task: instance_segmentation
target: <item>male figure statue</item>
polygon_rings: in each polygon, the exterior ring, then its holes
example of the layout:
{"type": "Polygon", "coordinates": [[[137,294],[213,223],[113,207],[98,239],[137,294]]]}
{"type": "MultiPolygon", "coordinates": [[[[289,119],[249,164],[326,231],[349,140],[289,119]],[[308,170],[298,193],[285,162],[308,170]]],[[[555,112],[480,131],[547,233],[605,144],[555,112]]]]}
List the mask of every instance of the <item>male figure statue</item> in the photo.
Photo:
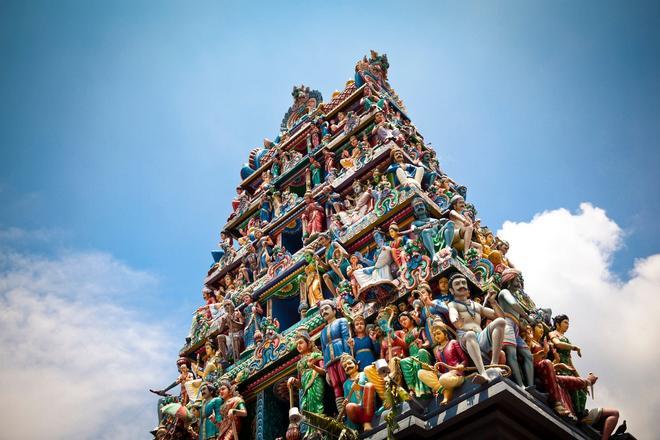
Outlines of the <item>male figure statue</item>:
{"type": "Polygon", "coordinates": [[[321,333],[321,343],[327,380],[334,392],[337,409],[340,411],[343,403],[343,385],[346,380],[346,375],[340,361],[342,354],[351,354],[351,349],[348,343],[351,335],[348,321],[344,318],[336,318],[336,306],[333,300],[324,300],[319,303],[320,309],[320,313],[326,323],[325,327],[321,333]]]}
{"type": "Polygon", "coordinates": [[[444,240],[445,247],[451,246],[454,236],[454,222],[445,219],[441,220],[430,217],[424,200],[420,197],[415,197],[412,201],[412,205],[414,213],[415,219],[412,224],[412,232],[418,233],[421,237],[424,247],[433,261],[439,261],[440,255],[435,249],[434,237],[440,235],[444,240]]]}
{"type": "Polygon", "coordinates": [[[512,292],[521,289],[520,272],[515,269],[506,269],[502,274],[502,284],[503,288],[499,293],[497,297],[498,303],[506,315],[505,318],[506,324],[503,344],[503,348],[506,355],[507,364],[511,368],[513,377],[517,385],[530,387],[534,385],[534,367],[532,354],[529,348],[521,336],[519,322],[526,316],[526,312],[516,299],[512,292]],[[518,360],[519,355],[522,360],[522,364],[524,372],[524,383],[518,360]]]}
{"type": "Polygon", "coordinates": [[[454,296],[454,300],[448,304],[450,321],[457,328],[457,338],[462,348],[469,354],[479,373],[474,380],[478,383],[484,383],[496,377],[486,374],[481,352],[492,352],[491,358],[493,363],[499,362],[506,322],[502,317],[502,312],[494,297],[489,296],[488,300],[494,309],[486,307],[470,299],[467,279],[461,273],[456,273],[449,279],[450,291],[454,296]],[[483,329],[481,327],[482,316],[494,320],[483,329]]]}

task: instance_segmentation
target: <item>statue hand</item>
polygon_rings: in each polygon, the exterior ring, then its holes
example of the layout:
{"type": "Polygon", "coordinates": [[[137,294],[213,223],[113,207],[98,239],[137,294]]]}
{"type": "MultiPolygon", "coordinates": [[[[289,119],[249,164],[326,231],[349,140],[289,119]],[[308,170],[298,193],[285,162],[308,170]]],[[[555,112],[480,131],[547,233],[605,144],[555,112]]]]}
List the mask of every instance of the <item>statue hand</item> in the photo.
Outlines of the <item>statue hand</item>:
{"type": "Polygon", "coordinates": [[[582,357],[581,353],[581,349],[577,346],[574,345],[572,348],[577,353],[578,357],[582,357]]]}
{"type": "Polygon", "coordinates": [[[347,343],[353,350],[355,343],[355,342],[353,338],[349,338],[347,341],[347,343]]]}

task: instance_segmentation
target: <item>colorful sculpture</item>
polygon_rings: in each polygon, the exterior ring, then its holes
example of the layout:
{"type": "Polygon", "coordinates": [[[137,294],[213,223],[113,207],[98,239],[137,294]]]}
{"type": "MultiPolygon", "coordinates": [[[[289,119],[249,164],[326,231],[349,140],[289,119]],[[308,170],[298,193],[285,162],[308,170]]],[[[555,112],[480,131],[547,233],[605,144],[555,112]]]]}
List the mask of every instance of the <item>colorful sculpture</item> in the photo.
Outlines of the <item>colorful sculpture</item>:
{"type": "MultiPolygon", "coordinates": [[[[388,83],[388,56],[374,52],[357,62],[354,77],[325,104],[320,94],[304,86],[293,87],[293,103],[283,118],[278,137],[250,150],[217,250],[212,251],[214,263],[205,273],[201,306],[195,308],[191,329],[180,352],[179,376],[167,389],[157,390],[160,422],[154,434],[164,439],[196,437],[204,439],[250,438],[268,440],[285,436],[288,440],[326,436],[357,440],[358,430],[369,431],[374,423],[386,423],[388,439],[412,436],[409,417],[425,417],[438,410],[434,403],[422,400],[442,394],[441,405],[458,396],[480,393],[470,410],[479,410],[493,379],[511,380],[528,391],[516,395],[539,400],[529,408],[541,408],[548,392],[548,402],[562,420],[553,423],[573,423],[578,430],[589,424],[606,438],[614,434],[619,412],[606,408],[586,409],[586,392],[596,381],[596,375],[579,376],[572,362],[571,351],[581,352],[566,337],[568,317],[560,315],[550,336],[545,336],[552,311],[539,308],[524,290],[523,274],[508,260],[509,243],[496,236],[477,217],[477,207],[465,201],[468,189],[443,173],[434,150],[410,120],[401,100],[388,83]],[[289,385],[289,424],[286,428],[286,410],[273,399],[285,400],[289,385]],[[324,404],[324,395],[333,392],[336,409],[324,404]],[[180,416],[163,413],[164,406],[174,404],[180,416]],[[236,389],[240,388],[250,402],[250,413],[236,389]],[[462,386],[468,377],[485,387],[462,386]],[[179,397],[166,393],[181,384],[179,397]],[[294,364],[297,377],[285,380],[294,364]],[[315,347],[314,338],[320,338],[321,352],[315,347]],[[378,411],[375,393],[384,404],[378,411]],[[252,429],[240,433],[241,424],[252,429]],[[299,394],[296,408],[293,390],[299,394]],[[213,396],[219,387],[221,398],[213,396]]],[[[443,430],[429,420],[415,429],[443,430]]]]}

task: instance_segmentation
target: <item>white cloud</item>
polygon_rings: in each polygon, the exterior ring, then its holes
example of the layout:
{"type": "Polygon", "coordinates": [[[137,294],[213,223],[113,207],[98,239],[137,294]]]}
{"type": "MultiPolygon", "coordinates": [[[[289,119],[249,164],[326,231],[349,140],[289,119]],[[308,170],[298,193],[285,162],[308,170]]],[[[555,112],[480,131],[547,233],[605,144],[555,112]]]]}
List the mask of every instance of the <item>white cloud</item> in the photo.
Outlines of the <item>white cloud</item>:
{"type": "Polygon", "coordinates": [[[655,341],[660,331],[660,253],[636,261],[628,280],[622,280],[611,271],[611,263],[615,253],[623,244],[624,235],[622,229],[599,208],[583,202],[575,215],[564,208],[536,215],[529,223],[505,222],[498,235],[511,242],[509,255],[514,265],[523,271],[526,290],[539,306],[553,308],[553,315],[565,313],[571,318],[571,327],[567,336],[583,350],[583,358],[574,358],[579,372],[585,376],[590,370],[600,377],[595,389],[596,401],[588,401],[588,406],[617,407],[621,412],[621,421],[627,418],[629,430],[639,438],[652,438],[657,435],[654,414],[660,413],[660,400],[657,371],[660,361],[660,352],[655,341]]]}
{"type": "Polygon", "coordinates": [[[121,305],[121,300],[157,286],[154,276],[133,269],[106,254],[96,252],[82,253],[71,252],[52,258],[2,250],[0,254],[0,385],[4,404],[0,416],[3,438],[28,439],[146,438],[156,422],[156,398],[147,392],[148,387],[169,384],[176,373],[168,354],[172,352],[172,342],[164,328],[154,323],[147,322],[136,313],[121,305]]]}

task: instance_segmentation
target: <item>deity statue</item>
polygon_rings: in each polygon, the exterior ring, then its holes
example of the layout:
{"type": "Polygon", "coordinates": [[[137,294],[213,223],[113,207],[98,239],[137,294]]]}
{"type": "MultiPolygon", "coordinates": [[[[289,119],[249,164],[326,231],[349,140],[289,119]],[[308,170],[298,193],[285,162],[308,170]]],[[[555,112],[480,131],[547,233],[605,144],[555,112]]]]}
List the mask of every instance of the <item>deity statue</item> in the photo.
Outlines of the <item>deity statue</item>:
{"type": "MultiPolygon", "coordinates": [[[[491,360],[495,363],[499,361],[506,324],[505,320],[501,317],[503,313],[493,296],[489,296],[488,300],[493,309],[486,307],[469,298],[469,291],[467,279],[461,273],[456,273],[449,278],[450,292],[454,295],[454,300],[448,304],[450,321],[457,330],[457,338],[462,348],[468,353],[479,373],[473,380],[477,383],[484,383],[496,378],[492,375],[488,375],[482,359],[482,351],[485,353],[492,352],[491,360]],[[482,316],[493,320],[485,328],[481,328],[482,316]]],[[[494,369],[489,367],[488,371],[494,369]]]]}
{"type": "Polygon", "coordinates": [[[214,386],[209,382],[205,382],[201,385],[200,392],[202,399],[199,418],[199,440],[216,440],[218,435],[218,427],[215,423],[222,419],[221,410],[223,402],[221,398],[215,396],[216,390],[214,386]]]}
{"type": "Polygon", "coordinates": [[[415,218],[413,222],[411,231],[420,235],[425,249],[433,261],[439,261],[441,257],[441,253],[435,249],[438,247],[449,247],[454,239],[454,224],[452,221],[445,219],[440,220],[430,217],[424,200],[420,197],[416,197],[411,202],[415,218]],[[439,246],[435,245],[439,242],[439,246]]]}
{"type": "Polygon", "coordinates": [[[220,411],[222,418],[218,423],[215,415],[210,416],[211,420],[218,425],[218,440],[236,440],[240,431],[241,426],[240,419],[247,416],[247,410],[243,398],[229,381],[224,380],[220,383],[219,390],[219,395],[223,402],[220,411]]]}
{"type": "Polygon", "coordinates": [[[166,392],[180,384],[180,393],[177,399],[173,399],[184,405],[188,404],[189,398],[188,394],[184,384],[188,381],[193,380],[194,377],[188,366],[189,360],[181,356],[177,361],[177,368],[179,372],[179,375],[174,382],[167,387],[161,390],[156,390],[150,389],[149,391],[162,397],[158,402],[158,409],[159,421],[163,418],[160,409],[169,401],[168,396],[171,396],[166,392]]]}
{"type": "Polygon", "coordinates": [[[192,364],[192,371],[197,377],[197,379],[187,381],[184,385],[191,401],[196,401],[201,399],[200,389],[203,382],[211,379],[211,376],[216,376],[222,373],[221,359],[218,355],[215,345],[212,339],[206,339],[204,346],[205,354],[204,367],[200,368],[201,360],[199,356],[197,362],[192,364]]]}
{"type": "Polygon", "coordinates": [[[371,422],[375,412],[375,385],[369,382],[364,372],[360,372],[357,361],[350,354],[344,353],[340,358],[341,365],[345,373],[346,379],[343,384],[343,392],[345,397],[342,405],[347,417],[348,421],[347,425],[352,428],[356,428],[361,425],[365,431],[372,429],[371,422]]]}
{"type": "MultiPolygon", "coordinates": [[[[310,336],[308,330],[304,327],[297,328],[296,345],[296,349],[300,354],[300,358],[297,363],[298,377],[290,377],[287,381],[287,386],[290,391],[290,399],[293,398],[291,391],[295,388],[299,388],[299,404],[301,410],[323,415],[324,411],[323,401],[325,386],[324,382],[324,377],[326,373],[323,362],[323,356],[315,345],[310,336]]],[[[293,407],[293,401],[290,401],[291,407],[293,407]]]]}
{"type": "Polygon", "coordinates": [[[354,353],[356,363],[360,372],[367,366],[376,361],[376,356],[379,350],[377,341],[376,341],[367,335],[366,326],[366,321],[362,315],[359,315],[354,318],[352,323],[354,331],[354,335],[348,342],[354,353]]]}
{"type": "Polygon", "coordinates": [[[255,347],[255,340],[259,333],[261,333],[261,322],[263,318],[263,310],[259,302],[253,302],[252,294],[249,290],[242,293],[242,299],[245,306],[243,310],[243,315],[245,319],[244,337],[243,337],[246,351],[255,347]]]}
{"type": "MultiPolygon", "coordinates": [[[[338,241],[334,240],[331,241],[329,234],[325,233],[319,237],[320,246],[325,247],[325,265],[329,270],[323,274],[323,279],[326,285],[333,295],[336,296],[336,288],[340,282],[347,279],[347,270],[350,265],[348,252],[344,249],[338,241]]],[[[317,264],[321,265],[320,260],[317,264]]]]}
{"type": "Polygon", "coordinates": [[[525,386],[530,387],[534,387],[534,368],[532,355],[529,348],[523,339],[520,329],[520,322],[525,319],[527,314],[525,310],[517,301],[512,292],[521,288],[520,277],[520,272],[514,269],[508,269],[503,272],[501,282],[503,289],[497,294],[497,300],[500,306],[506,315],[504,318],[506,322],[503,346],[507,361],[507,365],[511,368],[514,381],[521,387],[525,386]],[[523,371],[521,373],[519,359],[521,359],[523,371]]]}
{"type": "Polygon", "coordinates": [[[393,262],[391,248],[385,242],[383,233],[375,228],[372,234],[377,247],[373,255],[374,262],[373,266],[355,270],[353,275],[359,287],[359,294],[368,289],[378,286],[387,285],[393,286],[396,285],[389,266],[393,262]]]}
{"type": "Polygon", "coordinates": [[[432,291],[430,286],[426,283],[422,283],[418,286],[419,298],[421,305],[419,315],[419,323],[423,325],[426,338],[430,343],[433,339],[432,331],[431,327],[437,318],[447,321],[449,312],[447,305],[441,300],[432,298],[432,291]]]}
{"type": "Polygon", "coordinates": [[[340,111],[337,115],[337,119],[333,121],[330,125],[330,129],[331,133],[335,134],[336,133],[343,129],[344,126],[347,121],[346,117],[346,113],[342,111],[340,111]]]}
{"type": "Polygon", "coordinates": [[[450,202],[450,208],[449,218],[454,222],[456,230],[453,240],[452,246],[463,251],[464,256],[471,247],[475,247],[481,254],[481,244],[472,241],[474,228],[474,222],[469,216],[465,215],[466,204],[464,198],[460,195],[455,195],[450,202]]]}
{"type": "Polygon", "coordinates": [[[345,198],[350,202],[350,208],[346,211],[342,211],[338,212],[344,224],[348,226],[359,221],[369,212],[373,209],[374,203],[374,198],[370,187],[366,187],[358,180],[354,180],[352,184],[352,193],[345,198]]]}
{"type": "Polygon", "coordinates": [[[272,198],[271,194],[268,192],[261,195],[261,204],[259,218],[260,218],[261,226],[266,226],[271,220],[273,216],[273,205],[272,198]]]}
{"type": "Polygon", "coordinates": [[[316,261],[310,257],[311,262],[306,265],[304,269],[305,274],[304,278],[304,282],[300,284],[301,294],[301,302],[303,302],[307,305],[307,309],[315,307],[323,298],[321,281],[316,261]]]}
{"type": "Polygon", "coordinates": [[[327,176],[334,176],[336,172],[335,159],[335,152],[325,149],[323,152],[324,168],[327,176]]]}
{"type": "Polygon", "coordinates": [[[468,359],[457,340],[450,340],[448,336],[448,328],[441,319],[437,318],[433,322],[431,329],[433,336],[433,352],[437,361],[432,370],[425,369],[419,370],[418,375],[419,379],[430,388],[435,393],[441,392],[443,396],[442,404],[447,404],[453,396],[454,390],[459,387],[464,383],[464,369],[468,364],[468,359]]]}
{"type": "Polygon", "coordinates": [[[324,230],[325,217],[324,210],[319,203],[315,201],[310,192],[305,194],[304,198],[306,206],[303,212],[302,219],[303,235],[307,241],[313,240],[320,233],[324,230]]]}
{"type": "Polygon", "coordinates": [[[379,109],[377,111],[382,111],[386,109],[387,103],[385,99],[374,93],[370,86],[364,88],[363,96],[360,101],[360,102],[365,112],[369,112],[373,108],[379,109]]]}
{"type": "Polygon", "coordinates": [[[235,251],[233,247],[233,240],[225,230],[220,233],[220,240],[218,244],[219,249],[217,250],[211,251],[212,256],[215,264],[220,262],[224,257],[231,258],[235,255],[235,251]]]}
{"type": "Polygon", "coordinates": [[[321,333],[321,344],[328,383],[333,388],[337,409],[340,410],[343,403],[343,384],[346,379],[345,373],[340,363],[340,358],[343,353],[351,354],[351,349],[347,342],[351,338],[349,324],[346,318],[336,318],[336,306],[333,300],[323,300],[320,304],[320,312],[326,324],[321,333]]]}
{"type": "Polygon", "coordinates": [[[413,317],[410,312],[404,311],[398,315],[398,320],[403,330],[397,331],[398,335],[405,343],[407,347],[408,356],[401,360],[399,365],[404,377],[406,383],[411,393],[419,397],[424,397],[430,393],[430,388],[420,381],[417,373],[425,366],[428,366],[432,361],[432,357],[428,350],[424,348],[423,332],[416,326],[413,317]]]}
{"type": "Polygon", "coordinates": [[[309,158],[310,162],[309,168],[310,172],[310,177],[311,189],[321,184],[323,180],[323,169],[321,165],[314,157],[310,156],[309,158]]]}
{"type": "Polygon", "coordinates": [[[424,167],[405,162],[404,153],[400,148],[396,147],[391,150],[390,155],[390,160],[393,162],[387,170],[387,173],[392,173],[396,177],[395,181],[395,185],[400,185],[406,187],[422,188],[422,182],[425,172],[424,167]]]}
{"type": "Polygon", "coordinates": [[[230,300],[225,300],[224,304],[226,315],[222,327],[218,336],[218,348],[222,357],[226,359],[230,349],[234,363],[239,360],[242,349],[243,337],[243,329],[245,324],[243,316],[239,310],[235,310],[234,303],[230,300]]]}
{"type": "Polygon", "coordinates": [[[372,130],[371,134],[376,136],[377,141],[382,145],[390,142],[390,141],[403,144],[403,138],[398,128],[397,128],[386,119],[384,112],[378,110],[375,115],[374,127],[372,130]]]}
{"type": "Polygon", "coordinates": [[[272,238],[269,236],[264,234],[261,229],[254,229],[254,245],[259,269],[257,273],[254,277],[255,279],[260,277],[267,272],[271,259],[272,248],[274,244],[272,238]]]}
{"type": "Polygon", "coordinates": [[[403,234],[401,234],[398,226],[396,222],[392,222],[388,229],[388,233],[391,239],[389,243],[391,250],[393,259],[399,269],[403,267],[405,263],[404,249],[407,239],[403,234]]]}

